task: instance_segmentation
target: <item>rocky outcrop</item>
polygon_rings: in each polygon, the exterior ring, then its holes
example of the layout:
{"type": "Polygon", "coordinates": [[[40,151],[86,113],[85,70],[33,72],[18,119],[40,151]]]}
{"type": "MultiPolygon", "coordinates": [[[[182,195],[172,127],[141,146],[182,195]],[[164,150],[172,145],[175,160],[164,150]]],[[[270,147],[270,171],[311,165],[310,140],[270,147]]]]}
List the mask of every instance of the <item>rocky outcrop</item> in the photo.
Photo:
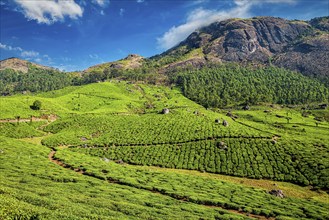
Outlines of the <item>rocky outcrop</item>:
{"type": "Polygon", "coordinates": [[[282,190],[278,190],[272,189],[274,190],[269,191],[269,195],[270,194],[277,197],[282,198],[284,198],[285,197],[283,191],[282,190]]]}
{"type": "Polygon", "coordinates": [[[103,71],[107,69],[113,69],[122,70],[133,69],[141,67],[143,63],[145,58],[139,55],[135,54],[130,54],[125,58],[117,61],[109,62],[104,63],[89,67],[89,68],[83,71],[83,73],[88,73],[100,71],[103,71]]]}
{"type": "Polygon", "coordinates": [[[20,71],[24,73],[27,73],[30,67],[33,67],[43,69],[54,70],[54,68],[44,66],[39,64],[33,63],[28,61],[13,57],[14,58],[10,58],[3,60],[0,61],[0,70],[8,69],[12,69],[16,71],[20,71]]]}
{"type": "MultiPolygon", "coordinates": [[[[249,19],[230,19],[213,23],[192,33],[187,39],[182,42],[176,47],[162,54],[161,56],[172,56],[183,53],[182,51],[186,54],[201,47],[204,58],[207,62],[241,62],[243,63],[248,62],[264,64],[272,64],[301,72],[307,75],[329,75],[327,60],[329,60],[328,47],[329,49],[329,17],[317,18],[310,21],[290,20],[286,20],[281,18],[267,17],[257,17],[249,19]]],[[[181,60],[180,64],[185,62],[181,60]]],[[[196,67],[200,66],[198,62],[196,67]]]]}

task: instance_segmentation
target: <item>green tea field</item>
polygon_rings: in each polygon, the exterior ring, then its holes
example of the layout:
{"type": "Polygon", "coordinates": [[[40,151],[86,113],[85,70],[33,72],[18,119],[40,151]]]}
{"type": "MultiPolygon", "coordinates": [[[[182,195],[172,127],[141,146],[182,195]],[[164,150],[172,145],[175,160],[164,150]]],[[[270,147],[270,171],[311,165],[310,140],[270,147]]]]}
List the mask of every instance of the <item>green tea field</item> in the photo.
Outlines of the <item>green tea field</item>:
{"type": "Polygon", "coordinates": [[[0,98],[0,219],[188,219],[329,219],[329,134],[328,109],[307,108],[301,105],[287,106],[266,104],[251,106],[247,111],[238,106],[225,109],[206,108],[184,97],[178,88],[158,86],[120,81],[114,81],[71,87],[32,95],[21,94],[0,98]],[[38,99],[41,103],[41,108],[37,110],[30,107],[38,99]]]}

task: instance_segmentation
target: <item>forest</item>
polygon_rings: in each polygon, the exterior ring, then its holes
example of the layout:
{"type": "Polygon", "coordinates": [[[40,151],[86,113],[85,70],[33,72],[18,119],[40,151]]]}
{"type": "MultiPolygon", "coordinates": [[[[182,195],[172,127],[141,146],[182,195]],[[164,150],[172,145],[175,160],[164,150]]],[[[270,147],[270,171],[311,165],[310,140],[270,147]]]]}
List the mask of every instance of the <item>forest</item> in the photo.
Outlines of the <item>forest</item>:
{"type": "Polygon", "coordinates": [[[180,73],[174,77],[174,81],[181,86],[184,95],[193,100],[206,107],[222,107],[236,105],[243,105],[265,103],[288,104],[299,104],[328,101],[328,89],[324,85],[317,81],[301,75],[301,74],[280,68],[274,67],[253,68],[249,67],[241,67],[237,65],[222,65],[215,67],[208,67],[197,70],[190,70],[180,73]]]}
{"type": "Polygon", "coordinates": [[[55,90],[60,89],[73,84],[73,78],[70,74],[56,70],[52,70],[35,68],[31,65],[27,73],[24,73],[10,69],[0,70],[0,94],[5,95],[10,95],[14,94],[18,92],[41,92],[55,90]]]}

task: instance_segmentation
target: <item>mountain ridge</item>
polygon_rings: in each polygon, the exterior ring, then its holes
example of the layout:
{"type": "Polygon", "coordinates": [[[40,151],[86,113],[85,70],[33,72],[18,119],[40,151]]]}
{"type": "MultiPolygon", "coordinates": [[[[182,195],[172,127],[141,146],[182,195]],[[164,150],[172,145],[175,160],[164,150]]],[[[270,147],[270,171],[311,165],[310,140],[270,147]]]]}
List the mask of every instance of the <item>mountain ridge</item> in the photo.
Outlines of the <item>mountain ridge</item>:
{"type": "Polygon", "coordinates": [[[189,65],[193,61],[197,61],[194,66],[202,66],[209,62],[220,63],[227,62],[250,63],[255,63],[268,65],[271,64],[300,72],[306,75],[329,75],[326,69],[329,69],[329,64],[324,61],[329,59],[329,17],[315,18],[309,21],[293,20],[287,20],[282,18],[266,17],[253,17],[255,18],[244,19],[234,18],[216,22],[201,28],[193,32],[183,41],[176,46],[155,57],[157,59],[165,57],[174,57],[178,54],[182,55],[190,53],[194,50],[201,50],[200,56],[196,59],[186,60],[189,65]]]}
{"type": "MultiPolygon", "coordinates": [[[[281,18],[263,16],[265,17],[254,17],[245,19],[237,18],[233,18],[221,21],[217,21],[207,26],[200,28],[192,33],[184,40],[174,47],[160,54],[147,58],[134,54],[130,54],[125,58],[118,60],[95,65],[79,72],[82,74],[95,73],[121,72],[127,71],[152,72],[163,76],[175,69],[188,67],[199,68],[211,63],[222,63],[233,62],[242,64],[265,65],[273,65],[291,70],[296,71],[308,76],[319,76],[327,78],[329,75],[329,63],[325,61],[329,60],[329,16],[325,17],[314,18],[308,21],[296,20],[289,20],[281,18]]],[[[2,64],[11,59],[1,61],[1,69],[5,69],[3,67],[27,71],[27,65],[28,61],[18,62],[18,66],[2,64]]],[[[48,68],[38,64],[32,65],[43,68],[48,68]]]]}

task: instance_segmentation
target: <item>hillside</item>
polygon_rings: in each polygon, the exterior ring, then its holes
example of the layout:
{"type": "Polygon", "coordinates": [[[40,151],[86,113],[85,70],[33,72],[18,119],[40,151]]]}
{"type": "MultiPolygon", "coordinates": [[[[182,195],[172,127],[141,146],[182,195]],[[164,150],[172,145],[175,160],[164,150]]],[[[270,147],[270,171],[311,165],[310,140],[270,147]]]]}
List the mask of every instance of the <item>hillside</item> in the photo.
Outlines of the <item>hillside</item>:
{"type": "Polygon", "coordinates": [[[87,73],[91,73],[104,72],[104,70],[108,70],[113,69],[123,70],[136,69],[142,66],[144,62],[145,58],[136,54],[130,54],[125,58],[117,61],[109,62],[101,64],[96,65],[88,68],[82,72],[82,74],[87,73]]]}
{"type": "Polygon", "coordinates": [[[148,58],[143,58],[138,55],[130,55],[122,60],[96,65],[81,72],[88,81],[93,82],[114,78],[120,78],[124,80],[140,80],[153,83],[168,84],[168,80],[173,73],[181,71],[183,69],[195,68],[199,69],[205,66],[232,63],[243,67],[252,65],[257,68],[272,65],[299,72],[309,77],[318,79],[327,86],[329,85],[328,67],[329,51],[329,21],[328,17],[316,18],[309,21],[291,20],[286,20],[281,18],[267,17],[256,17],[248,19],[230,19],[213,23],[194,32],[178,45],[161,54],[148,58]]]}
{"type": "Polygon", "coordinates": [[[35,63],[17,58],[13,57],[14,58],[10,58],[3,60],[0,61],[0,71],[3,70],[8,69],[12,69],[16,71],[21,71],[19,72],[27,73],[30,68],[32,67],[45,70],[55,70],[54,68],[45,66],[35,63]]]}
{"type": "Polygon", "coordinates": [[[318,115],[328,115],[328,110],[304,110],[300,107],[286,108],[276,105],[251,106],[249,110],[208,110],[186,98],[178,89],[112,80],[114,81],[66,88],[59,90],[30,95],[18,95],[1,98],[0,127],[1,137],[0,162],[0,173],[0,219],[29,218],[52,219],[96,218],[109,219],[113,216],[130,219],[161,219],[166,218],[175,219],[178,215],[188,219],[263,219],[267,218],[314,219],[325,219],[328,208],[328,163],[329,124],[318,115]],[[41,110],[33,110],[29,107],[36,99],[42,102],[41,110]],[[163,108],[169,109],[169,113],[164,114],[163,108]],[[280,189],[283,193],[276,196],[280,189]]]}

